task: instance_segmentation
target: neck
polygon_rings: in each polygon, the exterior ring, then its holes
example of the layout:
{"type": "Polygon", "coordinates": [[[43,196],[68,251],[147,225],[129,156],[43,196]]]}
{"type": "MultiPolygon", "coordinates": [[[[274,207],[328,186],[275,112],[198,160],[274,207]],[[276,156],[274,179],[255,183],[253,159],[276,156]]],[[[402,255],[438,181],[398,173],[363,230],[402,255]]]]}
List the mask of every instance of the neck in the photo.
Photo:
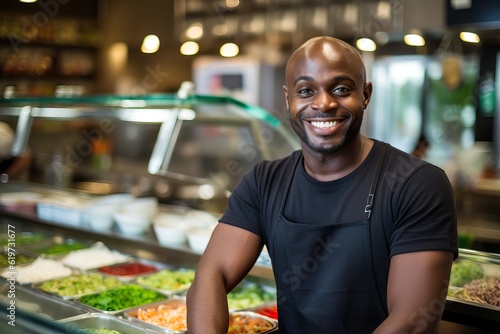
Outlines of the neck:
{"type": "Polygon", "coordinates": [[[365,160],[373,145],[373,141],[361,135],[348,145],[331,154],[323,154],[312,151],[303,147],[304,162],[306,172],[312,177],[320,181],[330,181],[342,178],[353,171],[365,160]]]}

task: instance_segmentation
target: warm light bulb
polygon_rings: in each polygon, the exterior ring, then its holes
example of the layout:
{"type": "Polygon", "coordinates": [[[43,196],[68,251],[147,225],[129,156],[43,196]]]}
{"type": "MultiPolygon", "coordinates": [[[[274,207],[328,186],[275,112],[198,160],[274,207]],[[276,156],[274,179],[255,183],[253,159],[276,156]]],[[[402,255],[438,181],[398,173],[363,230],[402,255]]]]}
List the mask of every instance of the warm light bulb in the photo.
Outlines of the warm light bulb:
{"type": "Polygon", "coordinates": [[[202,37],[203,35],[203,25],[200,23],[193,23],[193,24],[189,26],[185,33],[188,38],[191,39],[198,39],[202,37]]]}
{"type": "Polygon", "coordinates": [[[417,34],[408,34],[404,36],[404,41],[407,45],[414,46],[423,46],[425,45],[425,41],[423,37],[417,34]]]}
{"type": "Polygon", "coordinates": [[[477,34],[470,32],[460,32],[460,39],[465,42],[474,43],[478,43],[480,42],[480,38],[477,34]]]}
{"type": "Polygon", "coordinates": [[[239,4],[239,0],[226,0],[226,6],[229,8],[234,8],[238,6],[239,4]]]}
{"type": "Polygon", "coordinates": [[[376,45],[374,41],[368,38],[360,38],[356,41],[356,45],[359,50],[364,51],[375,51],[376,49],[376,45]]]}
{"type": "Polygon", "coordinates": [[[234,43],[227,43],[223,45],[222,45],[220,49],[220,55],[224,57],[233,57],[239,54],[239,46],[234,43]]]}
{"type": "Polygon", "coordinates": [[[141,51],[144,53],[154,53],[158,50],[160,45],[160,41],[158,37],[155,35],[147,35],[144,39],[142,44],[141,47],[141,51]]]}
{"type": "Polygon", "coordinates": [[[188,41],[184,43],[183,43],[180,48],[180,53],[184,55],[193,55],[199,52],[199,44],[193,41],[188,41]]]}

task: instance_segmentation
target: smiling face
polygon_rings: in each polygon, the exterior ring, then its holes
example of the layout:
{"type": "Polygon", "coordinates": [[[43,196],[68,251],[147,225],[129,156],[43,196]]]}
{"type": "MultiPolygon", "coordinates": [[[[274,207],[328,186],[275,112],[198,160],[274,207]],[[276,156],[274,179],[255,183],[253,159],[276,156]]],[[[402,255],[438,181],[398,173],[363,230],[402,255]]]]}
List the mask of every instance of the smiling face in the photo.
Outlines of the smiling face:
{"type": "Polygon", "coordinates": [[[357,51],[346,43],[332,37],[318,37],[308,41],[291,56],[288,62],[286,72],[286,84],[284,88],[286,103],[292,127],[304,144],[310,149],[316,152],[325,154],[332,153],[346,146],[359,136],[364,110],[368,104],[371,94],[372,88],[371,84],[365,82],[365,68],[361,57],[357,51]]]}

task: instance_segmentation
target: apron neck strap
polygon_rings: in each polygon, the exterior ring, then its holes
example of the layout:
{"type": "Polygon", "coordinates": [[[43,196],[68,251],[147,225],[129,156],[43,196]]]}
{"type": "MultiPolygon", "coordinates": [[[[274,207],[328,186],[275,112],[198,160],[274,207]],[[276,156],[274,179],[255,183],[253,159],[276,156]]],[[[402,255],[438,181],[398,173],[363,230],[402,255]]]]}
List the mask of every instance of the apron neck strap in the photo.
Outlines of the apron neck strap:
{"type": "Polygon", "coordinates": [[[383,144],[380,151],[379,155],[376,169],[372,178],[371,184],[369,192],[367,199],[367,203],[365,207],[365,219],[369,219],[370,218],[373,205],[373,202],[375,193],[383,162],[386,150],[386,146],[383,144]]]}

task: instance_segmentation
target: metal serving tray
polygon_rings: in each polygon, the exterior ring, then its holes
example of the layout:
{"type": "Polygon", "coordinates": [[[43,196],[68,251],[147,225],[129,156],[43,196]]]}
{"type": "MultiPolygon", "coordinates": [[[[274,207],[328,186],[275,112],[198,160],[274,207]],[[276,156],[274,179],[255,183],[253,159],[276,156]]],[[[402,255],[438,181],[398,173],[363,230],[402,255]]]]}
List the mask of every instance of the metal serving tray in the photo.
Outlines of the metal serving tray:
{"type": "MultiPolygon", "coordinates": [[[[36,259],[37,255],[30,252],[15,249],[15,255],[14,266],[19,266],[26,265],[31,263],[36,259]],[[20,257],[21,256],[24,258],[20,259],[20,257]]],[[[9,250],[6,246],[0,251],[0,256],[6,261],[1,263],[0,264],[0,271],[4,270],[5,268],[9,267],[10,264],[8,263],[9,259],[10,261],[8,252],[13,250],[9,250]]]]}
{"type": "Polygon", "coordinates": [[[187,330],[176,330],[160,326],[138,318],[140,310],[152,309],[152,308],[156,309],[164,306],[171,307],[175,309],[179,307],[186,307],[186,301],[184,297],[174,298],[176,297],[163,301],[148,304],[128,310],[123,313],[124,317],[132,322],[136,323],[147,328],[164,333],[177,333],[175,334],[187,333],[187,330]]]}
{"type": "Polygon", "coordinates": [[[96,269],[97,272],[110,276],[114,277],[122,281],[126,282],[130,282],[140,277],[148,276],[164,269],[168,268],[166,265],[158,262],[150,261],[143,259],[134,259],[129,262],[116,264],[107,266],[103,266],[96,269]],[[105,268],[108,267],[112,268],[125,267],[134,264],[139,264],[151,266],[155,267],[155,271],[149,271],[136,274],[126,275],[120,275],[105,271],[105,268]]]}
{"type": "MultiPolygon", "coordinates": [[[[162,275],[167,272],[171,272],[174,276],[177,272],[183,272],[190,271],[190,272],[194,269],[188,269],[176,268],[178,269],[170,268],[163,268],[163,269],[158,271],[158,272],[147,275],[141,276],[134,280],[134,283],[149,289],[152,289],[169,296],[176,295],[181,295],[186,293],[189,287],[187,287],[180,289],[166,289],[165,286],[163,288],[158,286],[154,286],[144,283],[144,280],[147,280],[152,277],[157,277],[162,275]]],[[[163,283],[166,280],[162,280],[163,283]]]]}
{"type": "Polygon", "coordinates": [[[94,242],[90,240],[81,239],[67,238],[60,236],[54,236],[43,242],[35,244],[30,245],[26,245],[25,249],[30,252],[39,255],[44,255],[50,257],[60,257],[72,251],[90,247],[94,242]],[[82,247],[77,249],[70,249],[69,247],[77,245],[82,247]],[[65,250],[62,248],[58,250],[56,247],[63,247],[67,244],[68,248],[65,250]]]}
{"type": "Polygon", "coordinates": [[[143,334],[146,332],[151,332],[151,330],[148,331],[144,328],[138,325],[117,317],[108,314],[98,313],[92,313],[60,320],[59,323],[64,324],[69,334],[76,330],[93,329],[102,329],[104,328],[117,331],[123,334],[143,334]]]}
{"type": "Polygon", "coordinates": [[[460,249],[459,257],[453,264],[447,300],[452,301],[459,302],[464,304],[473,305],[486,309],[496,310],[500,318],[500,304],[490,302],[495,302],[500,291],[500,255],[464,249],[460,249]]]}
{"type": "Polygon", "coordinates": [[[68,292],[63,289],[60,293],[53,291],[49,291],[41,287],[45,284],[49,284],[52,282],[57,283],[60,285],[67,283],[67,282],[80,280],[80,283],[84,282],[87,277],[95,277],[95,279],[111,279],[115,281],[118,286],[124,284],[123,282],[119,280],[115,277],[106,275],[106,274],[95,272],[84,272],[73,275],[65,277],[52,280],[48,280],[37,284],[32,285],[33,288],[42,293],[49,294],[63,299],[72,300],[80,298],[85,295],[94,294],[108,289],[110,288],[105,288],[90,290],[77,294],[68,294],[68,292]]]}
{"type": "Polygon", "coordinates": [[[237,311],[235,312],[231,312],[230,317],[230,321],[235,316],[252,319],[259,319],[264,323],[265,323],[270,327],[267,330],[258,332],[254,331],[251,331],[251,333],[262,334],[273,333],[277,330],[278,326],[278,322],[271,318],[249,311],[237,311]]]}
{"type": "Polygon", "coordinates": [[[6,282],[0,282],[0,301],[10,304],[11,300],[15,300],[16,307],[25,311],[35,313],[53,320],[57,320],[89,313],[90,309],[75,304],[71,302],[64,301],[45,294],[40,294],[35,291],[28,288],[16,285],[15,290],[11,290],[9,284],[6,282]]]}
{"type": "MultiPolygon", "coordinates": [[[[100,297],[104,294],[116,289],[120,289],[126,287],[135,286],[141,289],[151,291],[157,294],[163,298],[157,301],[161,301],[165,300],[169,297],[163,294],[162,294],[157,291],[133,284],[124,284],[124,285],[116,288],[110,289],[93,294],[86,295],[79,298],[75,302],[93,310],[93,312],[102,312],[100,313],[115,315],[140,306],[148,304],[152,302],[145,302],[141,304],[137,304],[133,306],[128,307],[116,310],[104,310],[85,303],[81,299],[95,297],[100,297]]],[[[123,297],[125,295],[119,297],[123,297]]]]}

